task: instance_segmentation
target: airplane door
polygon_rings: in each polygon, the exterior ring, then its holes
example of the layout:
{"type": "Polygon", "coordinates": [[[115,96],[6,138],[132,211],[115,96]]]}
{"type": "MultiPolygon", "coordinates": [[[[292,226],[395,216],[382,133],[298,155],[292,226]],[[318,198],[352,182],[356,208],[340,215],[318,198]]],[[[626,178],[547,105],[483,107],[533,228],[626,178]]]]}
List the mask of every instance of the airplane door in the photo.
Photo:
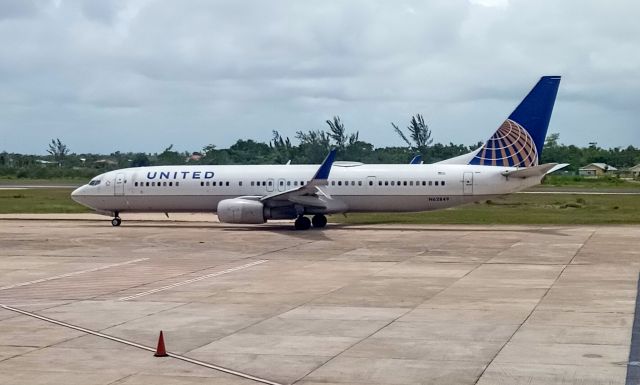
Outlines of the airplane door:
{"type": "Polygon", "coordinates": [[[463,194],[466,195],[472,195],[473,193],[473,173],[471,172],[464,172],[463,175],[463,194]]]}
{"type": "Polygon", "coordinates": [[[269,192],[273,192],[274,190],[274,179],[271,179],[271,178],[267,180],[267,191],[269,192]]]}
{"type": "Polygon", "coordinates": [[[124,195],[124,187],[125,177],[124,173],[117,173],[115,178],[114,189],[114,195],[124,195]]]}
{"type": "Polygon", "coordinates": [[[285,186],[286,184],[285,179],[281,179],[283,178],[279,179],[278,178],[277,188],[279,192],[285,191],[285,186]]]}

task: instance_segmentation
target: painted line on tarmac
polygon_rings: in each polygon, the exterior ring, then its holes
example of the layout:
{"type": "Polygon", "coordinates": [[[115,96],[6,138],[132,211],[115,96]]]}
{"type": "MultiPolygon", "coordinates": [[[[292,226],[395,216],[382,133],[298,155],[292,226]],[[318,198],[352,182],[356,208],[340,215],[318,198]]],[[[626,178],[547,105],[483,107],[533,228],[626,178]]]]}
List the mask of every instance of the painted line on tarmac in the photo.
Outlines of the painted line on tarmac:
{"type": "Polygon", "coordinates": [[[627,371],[625,385],[635,385],[640,383],[640,276],[638,280],[636,299],[634,318],[632,329],[632,332],[630,344],[630,349],[627,367],[627,371]]]}
{"type": "MultiPolygon", "coordinates": [[[[61,326],[76,330],[85,333],[141,349],[151,352],[155,352],[155,349],[144,345],[89,329],[78,326],[57,320],[20,309],[8,305],[0,304],[0,308],[15,312],[61,326]]],[[[180,360],[229,374],[269,385],[283,385],[283,384],[275,382],[262,378],[223,367],[176,354],[167,352],[167,356],[180,360]]]]}
{"type": "Polygon", "coordinates": [[[126,265],[139,262],[148,260],[150,258],[140,258],[123,262],[94,268],[80,271],[73,272],[55,276],[16,284],[0,287],[0,291],[39,283],[45,282],[58,279],[65,278],[81,274],[98,271],[110,268],[126,265]]]}
{"type": "Polygon", "coordinates": [[[159,292],[171,289],[177,287],[189,284],[206,279],[226,274],[243,269],[267,262],[269,260],[259,260],[247,264],[235,267],[225,270],[202,276],[191,279],[173,284],[143,292],[129,296],[120,298],[117,300],[124,301],[134,299],[159,292]]]}
{"type": "Polygon", "coordinates": [[[640,195],[640,192],[601,192],[579,191],[524,191],[522,192],[516,192],[516,194],[547,194],[554,195],[558,194],[573,195],[640,195]]]}

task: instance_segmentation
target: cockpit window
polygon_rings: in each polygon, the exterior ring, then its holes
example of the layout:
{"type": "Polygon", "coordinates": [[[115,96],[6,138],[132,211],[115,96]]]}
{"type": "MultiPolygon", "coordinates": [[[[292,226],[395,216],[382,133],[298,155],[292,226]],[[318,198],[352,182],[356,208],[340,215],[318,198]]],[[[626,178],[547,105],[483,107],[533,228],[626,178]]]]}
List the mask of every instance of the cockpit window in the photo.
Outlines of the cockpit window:
{"type": "Polygon", "coordinates": [[[89,185],[91,186],[95,186],[100,184],[101,181],[99,180],[94,180],[90,181],[89,185]]]}

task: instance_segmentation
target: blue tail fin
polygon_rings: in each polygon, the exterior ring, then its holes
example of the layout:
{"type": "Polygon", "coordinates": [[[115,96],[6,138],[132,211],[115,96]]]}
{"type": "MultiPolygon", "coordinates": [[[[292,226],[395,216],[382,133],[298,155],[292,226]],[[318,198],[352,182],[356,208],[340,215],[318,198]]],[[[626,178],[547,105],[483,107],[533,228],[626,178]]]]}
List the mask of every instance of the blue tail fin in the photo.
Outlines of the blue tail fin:
{"type": "Polygon", "coordinates": [[[560,76],[543,76],[529,93],[494,134],[473,157],[469,164],[520,167],[529,167],[538,165],[560,81],[560,76]]]}

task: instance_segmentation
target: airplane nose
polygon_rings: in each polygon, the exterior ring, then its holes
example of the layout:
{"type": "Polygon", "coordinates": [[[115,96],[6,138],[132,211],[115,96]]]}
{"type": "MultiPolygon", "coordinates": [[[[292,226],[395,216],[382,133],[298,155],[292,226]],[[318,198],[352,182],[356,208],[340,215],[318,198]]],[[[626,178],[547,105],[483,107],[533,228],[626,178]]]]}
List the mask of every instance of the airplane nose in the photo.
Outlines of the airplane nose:
{"type": "Polygon", "coordinates": [[[81,203],[79,199],[79,198],[82,194],[82,190],[84,189],[84,186],[83,186],[76,188],[71,194],[71,198],[78,203],[81,203]]]}

